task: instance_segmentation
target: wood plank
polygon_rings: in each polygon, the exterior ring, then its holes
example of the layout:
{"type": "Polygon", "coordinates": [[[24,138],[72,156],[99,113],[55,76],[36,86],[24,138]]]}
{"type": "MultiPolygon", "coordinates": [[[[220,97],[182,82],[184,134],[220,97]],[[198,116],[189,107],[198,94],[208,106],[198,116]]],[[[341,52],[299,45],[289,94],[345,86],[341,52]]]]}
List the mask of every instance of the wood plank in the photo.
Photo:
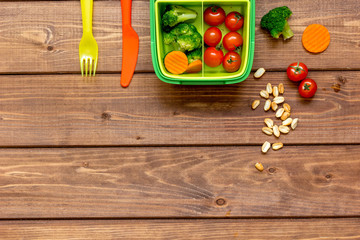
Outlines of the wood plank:
{"type": "Polygon", "coordinates": [[[271,151],[265,155],[261,154],[259,146],[239,147],[198,147],[138,148],[72,148],[0,149],[0,219],[31,218],[112,218],[155,217],[248,217],[341,216],[360,216],[360,159],[358,155],[360,146],[286,146],[280,151],[271,151]],[[253,165],[258,161],[262,162],[265,170],[259,173],[253,165]]]}
{"type": "Polygon", "coordinates": [[[348,218],[344,219],[277,219],[221,220],[111,220],[107,221],[103,220],[90,220],[42,221],[3,221],[0,225],[0,233],[3,240],[22,239],[36,239],[40,240],[57,239],[117,239],[224,239],[252,239],[257,240],[266,239],[278,239],[291,240],[300,239],[304,240],[323,239],[338,239],[351,240],[360,238],[359,226],[360,222],[358,218],[348,218]]]}
{"type": "MultiPolygon", "coordinates": [[[[279,0],[274,1],[258,0],[256,3],[257,17],[256,42],[254,68],[263,67],[269,70],[283,70],[292,62],[302,60],[312,69],[354,69],[359,70],[360,52],[358,39],[360,22],[355,9],[359,8],[360,4],[357,0],[336,1],[320,0],[316,1],[306,0],[299,6],[297,2],[287,2],[287,4],[294,12],[290,22],[296,35],[291,41],[274,40],[264,31],[259,28],[260,18],[270,9],[284,4],[279,0]],[[331,35],[331,45],[324,53],[317,55],[306,53],[301,44],[301,35],[307,25],[317,23],[323,24],[329,28],[331,35]]],[[[79,1],[25,1],[21,3],[5,1],[7,2],[0,2],[1,16],[0,34],[0,73],[38,73],[42,72],[53,73],[65,72],[70,73],[80,72],[78,61],[78,46],[82,33],[80,5],[79,1]]],[[[122,37],[121,28],[121,11],[119,1],[96,1],[94,5],[94,33],[99,45],[99,72],[119,72],[121,68],[121,41],[122,37]]],[[[150,43],[149,0],[134,1],[133,8],[133,26],[140,36],[140,53],[137,66],[137,71],[153,71],[151,60],[150,43]]]]}
{"type": "MultiPolygon", "coordinates": [[[[262,79],[257,81],[251,77],[243,83],[229,86],[182,86],[165,84],[156,78],[154,74],[136,74],[129,88],[123,90],[119,85],[119,75],[100,75],[93,81],[86,81],[77,75],[15,76],[0,76],[0,146],[75,146],[86,145],[90,146],[131,145],[261,145],[265,140],[278,141],[273,137],[266,136],[261,132],[264,118],[269,117],[275,119],[274,112],[263,112],[264,99],[259,108],[254,111],[249,107],[254,99],[260,99],[259,92],[264,89],[267,82],[275,84],[285,82],[285,99],[292,107],[292,118],[298,117],[300,121],[297,129],[286,135],[281,135],[280,140],[286,144],[331,144],[360,143],[360,72],[355,71],[343,72],[311,72],[309,76],[318,81],[319,89],[313,100],[300,99],[296,85],[288,80],[285,73],[266,73],[262,79]],[[341,84],[340,92],[336,92],[331,87],[335,84],[341,84]],[[346,78],[346,84],[342,83],[346,78]]],[[[276,124],[282,124],[277,119],[276,124]]]]}

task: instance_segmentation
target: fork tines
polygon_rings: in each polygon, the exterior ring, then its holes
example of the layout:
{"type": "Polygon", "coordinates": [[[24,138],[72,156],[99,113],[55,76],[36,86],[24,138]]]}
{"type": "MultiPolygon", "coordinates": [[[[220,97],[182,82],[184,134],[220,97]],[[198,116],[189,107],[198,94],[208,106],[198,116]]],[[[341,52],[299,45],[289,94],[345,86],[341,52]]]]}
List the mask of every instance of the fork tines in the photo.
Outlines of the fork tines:
{"type": "Polygon", "coordinates": [[[93,72],[93,76],[95,76],[97,64],[97,59],[87,58],[83,58],[80,60],[81,72],[82,76],[84,76],[84,68],[85,70],[85,76],[91,76],[93,72]]]}

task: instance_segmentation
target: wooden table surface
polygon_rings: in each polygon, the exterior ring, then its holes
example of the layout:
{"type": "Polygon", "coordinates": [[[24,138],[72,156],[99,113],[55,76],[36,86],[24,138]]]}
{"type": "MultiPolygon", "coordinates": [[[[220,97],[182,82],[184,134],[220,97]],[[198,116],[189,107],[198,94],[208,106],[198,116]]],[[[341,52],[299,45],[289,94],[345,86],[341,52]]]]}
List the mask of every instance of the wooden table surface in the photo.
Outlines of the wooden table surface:
{"type": "Polygon", "coordinates": [[[253,70],[263,66],[268,72],[258,81],[252,75],[243,83],[229,86],[185,86],[171,85],[161,82],[153,72],[150,48],[149,0],[133,0],[133,25],[140,37],[140,52],[135,75],[129,88],[124,89],[119,86],[122,42],[120,1],[94,1],[94,34],[99,46],[99,64],[96,78],[84,79],[79,75],[78,46],[82,33],[80,1],[20,1],[0,1],[0,239],[271,239],[360,239],[360,20],[358,0],[305,0],[299,1],[257,0],[256,43],[253,70]],[[260,150],[263,141],[277,141],[261,133],[264,118],[270,115],[260,108],[252,112],[250,107],[252,100],[259,98],[259,92],[269,82],[273,84],[284,83],[286,100],[292,107],[292,115],[300,119],[298,129],[279,138],[285,145],[283,149],[262,154],[260,150]],[[270,9],[286,4],[294,13],[289,22],[296,36],[289,41],[275,40],[259,27],[260,18],[270,9]],[[310,70],[310,77],[318,82],[318,92],[312,100],[301,99],[294,84],[287,80],[285,69],[291,63],[299,60],[305,62],[310,70]],[[330,30],[331,44],[325,52],[317,55],[306,52],[301,45],[301,36],[306,26],[313,23],[323,24],[330,30]],[[253,165],[259,161],[263,163],[265,170],[259,173],[253,165]],[[337,83],[341,91],[332,89],[337,83]]]}

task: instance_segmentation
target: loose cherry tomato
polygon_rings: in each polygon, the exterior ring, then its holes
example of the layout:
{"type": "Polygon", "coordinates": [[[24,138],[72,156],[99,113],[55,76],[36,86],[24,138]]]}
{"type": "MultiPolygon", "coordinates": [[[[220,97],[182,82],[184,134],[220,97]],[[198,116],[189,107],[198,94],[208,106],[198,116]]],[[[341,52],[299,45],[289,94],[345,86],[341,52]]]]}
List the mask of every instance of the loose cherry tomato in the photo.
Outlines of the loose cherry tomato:
{"type": "Polygon", "coordinates": [[[235,32],[230,32],[226,34],[223,39],[223,45],[226,50],[230,51],[239,50],[243,43],[243,39],[242,37],[239,33],[235,32]]]}
{"type": "Polygon", "coordinates": [[[241,58],[239,54],[235,52],[231,51],[225,55],[225,56],[223,60],[223,65],[224,69],[228,72],[235,72],[239,70],[241,63],[241,58]]]}
{"type": "Polygon", "coordinates": [[[306,65],[304,63],[300,62],[290,64],[287,69],[287,75],[290,80],[296,82],[300,81],[306,78],[308,74],[308,69],[306,65]]]}
{"type": "Polygon", "coordinates": [[[226,15],[224,10],[221,7],[217,6],[211,6],[206,9],[204,13],[204,20],[208,25],[213,26],[217,26],[223,23],[225,19],[226,15]]]}
{"type": "Polygon", "coordinates": [[[225,26],[231,31],[237,31],[243,26],[244,20],[243,16],[238,12],[234,11],[235,12],[230,12],[226,17],[225,22],[225,26]]]}
{"type": "Polygon", "coordinates": [[[317,85],[315,81],[311,79],[306,79],[302,81],[299,86],[299,93],[302,97],[306,98],[310,98],[310,97],[314,96],[317,90],[317,85]]]}
{"type": "Polygon", "coordinates": [[[222,50],[214,47],[210,47],[206,49],[204,53],[204,61],[207,66],[212,67],[216,67],[220,65],[222,63],[224,55],[222,50]]]}
{"type": "Polygon", "coordinates": [[[216,27],[209,27],[204,34],[204,42],[209,46],[215,47],[216,46],[219,44],[222,38],[222,33],[220,29],[216,27]]]}

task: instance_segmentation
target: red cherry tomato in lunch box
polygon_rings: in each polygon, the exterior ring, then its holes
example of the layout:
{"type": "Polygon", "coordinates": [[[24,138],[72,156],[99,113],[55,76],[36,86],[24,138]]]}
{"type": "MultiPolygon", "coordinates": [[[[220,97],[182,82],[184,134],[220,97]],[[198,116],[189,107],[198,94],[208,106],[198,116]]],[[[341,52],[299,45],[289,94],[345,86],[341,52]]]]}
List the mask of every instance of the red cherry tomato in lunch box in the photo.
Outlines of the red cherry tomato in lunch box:
{"type": "Polygon", "coordinates": [[[287,69],[287,75],[290,80],[296,82],[300,81],[306,78],[308,74],[308,69],[306,65],[304,63],[300,62],[296,62],[291,64],[290,64],[287,69]]]}
{"type": "Polygon", "coordinates": [[[315,81],[311,79],[305,79],[300,83],[299,88],[298,90],[300,95],[305,98],[309,98],[314,96],[317,90],[317,85],[315,81]]]}
{"type": "Polygon", "coordinates": [[[204,53],[204,61],[207,66],[212,67],[216,67],[220,65],[222,63],[224,55],[222,50],[214,47],[210,47],[206,49],[204,53]]]}
{"type": "Polygon", "coordinates": [[[226,15],[224,10],[221,7],[217,6],[210,6],[212,7],[208,7],[204,12],[204,20],[208,25],[213,26],[217,26],[223,23],[225,19],[226,15]]]}
{"type": "Polygon", "coordinates": [[[216,46],[219,44],[222,38],[222,33],[220,29],[216,27],[209,27],[204,34],[204,42],[209,46],[215,47],[216,46]]]}
{"type": "Polygon", "coordinates": [[[224,69],[228,72],[235,72],[239,70],[241,63],[241,58],[239,54],[235,52],[231,51],[225,55],[225,56],[223,60],[223,65],[224,69]]]}
{"type": "Polygon", "coordinates": [[[231,51],[239,50],[243,43],[243,39],[241,35],[239,33],[235,32],[230,32],[226,34],[223,39],[223,45],[226,50],[231,51]]]}
{"type": "Polygon", "coordinates": [[[234,11],[235,12],[230,12],[226,17],[225,22],[225,26],[231,31],[237,31],[243,26],[244,20],[243,16],[238,12],[234,11]]]}

